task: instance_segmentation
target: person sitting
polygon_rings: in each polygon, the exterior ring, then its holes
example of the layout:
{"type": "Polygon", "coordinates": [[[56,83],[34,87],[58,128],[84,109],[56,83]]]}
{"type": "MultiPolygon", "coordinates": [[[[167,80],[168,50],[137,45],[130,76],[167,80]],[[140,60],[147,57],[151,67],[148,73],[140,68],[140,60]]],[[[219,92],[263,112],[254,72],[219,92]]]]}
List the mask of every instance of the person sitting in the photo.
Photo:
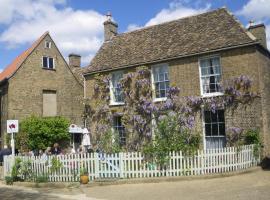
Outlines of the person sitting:
{"type": "Polygon", "coordinates": [[[51,151],[52,154],[55,155],[59,155],[61,152],[60,148],[58,143],[55,143],[51,151]]]}

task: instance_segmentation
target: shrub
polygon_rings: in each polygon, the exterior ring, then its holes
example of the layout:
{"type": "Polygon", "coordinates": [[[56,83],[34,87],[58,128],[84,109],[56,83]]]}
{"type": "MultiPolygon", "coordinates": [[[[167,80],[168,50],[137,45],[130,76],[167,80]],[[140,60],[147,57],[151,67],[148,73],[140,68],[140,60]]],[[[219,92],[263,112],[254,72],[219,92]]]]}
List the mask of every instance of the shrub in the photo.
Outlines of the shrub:
{"type": "Polygon", "coordinates": [[[143,151],[147,159],[157,163],[157,164],[164,165],[168,162],[169,158],[169,152],[174,151],[181,151],[185,154],[191,155],[199,148],[201,139],[201,135],[192,132],[192,130],[185,128],[181,127],[178,122],[176,116],[171,116],[169,117],[165,117],[159,122],[155,131],[155,136],[153,141],[148,144],[144,147],[143,151]]]}
{"type": "Polygon", "coordinates": [[[257,129],[250,129],[246,131],[245,136],[245,140],[244,138],[245,144],[249,145],[250,144],[254,144],[261,145],[260,133],[259,132],[257,129]]]}
{"type": "Polygon", "coordinates": [[[115,133],[112,131],[107,131],[100,136],[99,147],[104,153],[119,153],[121,150],[121,148],[119,140],[119,134],[115,133]]]}
{"type": "Polygon", "coordinates": [[[6,185],[13,185],[13,177],[11,176],[5,176],[5,179],[6,185]]]}
{"type": "Polygon", "coordinates": [[[28,118],[27,118],[21,122],[20,127],[21,125],[20,133],[18,133],[17,138],[17,145],[20,146],[20,142],[26,143],[28,148],[31,149],[44,149],[48,147],[53,145],[53,143],[68,140],[70,137],[68,130],[69,121],[65,118],[61,117],[40,117],[32,116],[28,118]]]}

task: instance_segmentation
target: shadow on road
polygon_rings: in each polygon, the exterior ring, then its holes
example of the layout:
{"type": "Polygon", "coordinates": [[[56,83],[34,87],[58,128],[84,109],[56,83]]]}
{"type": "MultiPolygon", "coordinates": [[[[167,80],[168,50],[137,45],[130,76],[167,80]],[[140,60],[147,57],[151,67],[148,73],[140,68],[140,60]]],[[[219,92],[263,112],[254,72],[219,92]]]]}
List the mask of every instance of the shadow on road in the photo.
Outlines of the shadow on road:
{"type": "Polygon", "coordinates": [[[14,189],[11,187],[3,187],[5,188],[0,188],[0,199],[3,200],[13,200],[17,199],[24,200],[36,199],[41,200],[53,200],[58,199],[60,198],[49,194],[42,194],[37,191],[27,190],[14,189]]]}

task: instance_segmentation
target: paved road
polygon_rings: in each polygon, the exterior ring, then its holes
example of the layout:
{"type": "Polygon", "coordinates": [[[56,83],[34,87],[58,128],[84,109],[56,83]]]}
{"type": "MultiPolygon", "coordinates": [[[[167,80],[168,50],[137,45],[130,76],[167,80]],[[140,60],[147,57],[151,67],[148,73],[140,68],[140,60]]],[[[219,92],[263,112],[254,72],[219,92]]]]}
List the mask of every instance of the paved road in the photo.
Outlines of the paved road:
{"type": "Polygon", "coordinates": [[[71,189],[46,189],[42,188],[36,189],[28,189],[20,187],[0,185],[0,200],[19,199],[24,200],[33,199],[37,199],[41,200],[46,199],[56,199],[61,200],[65,199],[94,200],[106,199],[129,200],[138,199],[142,200],[146,199],[169,200],[195,200],[193,199],[208,200],[266,200],[270,200],[270,171],[254,171],[256,172],[229,177],[215,178],[211,179],[189,180],[174,182],[151,183],[139,184],[113,185],[109,186],[89,187],[88,188],[84,187],[71,189]]]}

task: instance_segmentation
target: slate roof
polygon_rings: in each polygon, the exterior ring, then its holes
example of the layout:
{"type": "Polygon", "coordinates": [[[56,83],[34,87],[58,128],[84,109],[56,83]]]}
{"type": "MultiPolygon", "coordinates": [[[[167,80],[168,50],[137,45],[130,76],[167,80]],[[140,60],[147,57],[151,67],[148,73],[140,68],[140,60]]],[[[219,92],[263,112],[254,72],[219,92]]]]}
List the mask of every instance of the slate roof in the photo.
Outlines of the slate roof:
{"type": "Polygon", "coordinates": [[[134,31],[120,34],[114,37],[109,42],[104,42],[94,58],[92,60],[90,64],[84,72],[84,74],[126,67],[134,66],[146,63],[157,62],[163,60],[186,56],[231,47],[243,45],[253,44],[257,42],[255,37],[242,26],[226,8],[221,8],[216,10],[201,14],[172,21],[144,28],[134,31]]]}
{"type": "Polygon", "coordinates": [[[22,64],[25,60],[39,44],[46,36],[46,35],[50,33],[47,31],[26,50],[14,59],[0,74],[0,81],[10,78],[17,70],[22,64]]]}

